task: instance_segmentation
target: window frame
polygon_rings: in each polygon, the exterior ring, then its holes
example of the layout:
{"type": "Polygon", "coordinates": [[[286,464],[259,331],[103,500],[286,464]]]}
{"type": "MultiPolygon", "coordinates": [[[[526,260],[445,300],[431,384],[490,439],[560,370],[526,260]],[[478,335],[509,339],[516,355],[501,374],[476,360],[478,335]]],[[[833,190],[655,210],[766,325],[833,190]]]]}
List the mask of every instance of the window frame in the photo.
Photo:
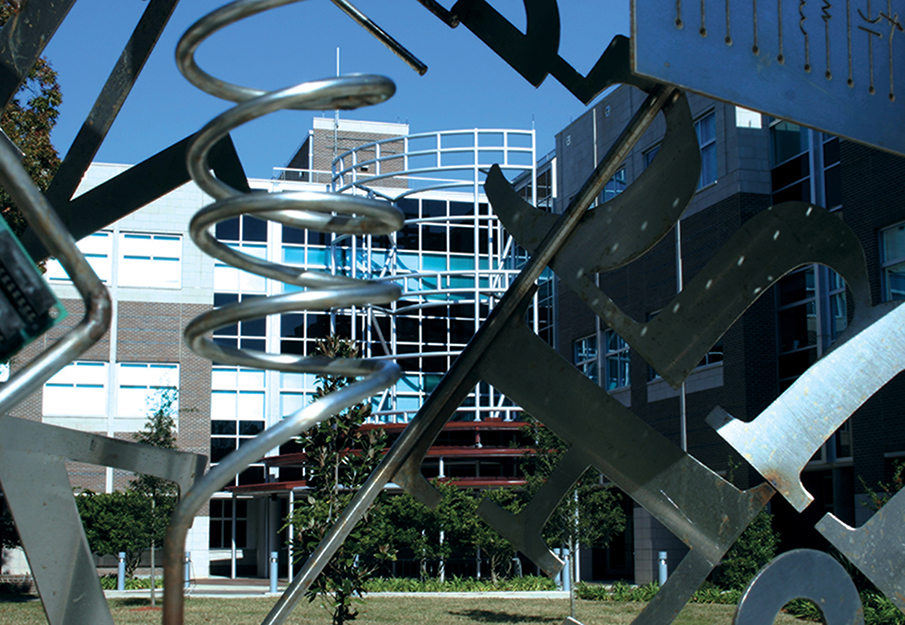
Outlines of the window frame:
{"type": "Polygon", "coordinates": [[[701,158],[701,172],[696,189],[697,191],[716,183],[719,178],[718,168],[717,135],[716,114],[713,108],[698,117],[694,122],[694,128],[699,147],[701,158]],[[702,134],[703,124],[709,120],[712,120],[712,135],[706,141],[702,141],[702,134]],[[707,173],[707,169],[706,164],[712,161],[712,179],[706,180],[704,178],[707,173]]]}
{"type": "MultiPolygon", "coordinates": [[[[883,228],[879,232],[879,253],[882,295],[883,301],[892,301],[900,299],[905,299],[905,290],[901,290],[902,297],[891,297],[892,290],[890,284],[890,270],[901,264],[905,274],[905,254],[890,259],[887,254],[888,246],[886,233],[894,230],[903,233],[903,239],[905,239],[905,222],[900,222],[883,228]]],[[[902,248],[905,249],[905,243],[902,248]]]]}
{"type": "Polygon", "coordinates": [[[604,388],[608,391],[620,390],[631,386],[631,349],[628,343],[612,329],[606,329],[603,333],[603,366],[604,388]],[[619,373],[615,378],[615,383],[611,383],[610,362],[615,362],[619,373]],[[616,347],[611,349],[611,339],[615,339],[616,347]],[[625,375],[623,381],[622,371],[625,375]]]}
{"type": "Polygon", "coordinates": [[[599,365],[600,353],[598,342],[598,335],[595,333],[580,338],[573,341],[573,364],[580,372],[595,383],[599,383],[600,378],[599,365]]]}
{"type": "Polygon", "coordinates": [[[184,242],[182,233],[158,233],[127,231],[120,231],[118,235],[117,268],[116,286],[128,288],[148,288],[177,290],[182,288],[182,277],[184,242]],[[167,241],[174,243],[168,253],[159,253],[156,243],[167,241]],[[138,241],[146,242],[146,248],[137,250],[147,253],[135,254],[138,241]],[[148,263],[143,269],[138,263],[148,263]],[[176,279],[161,279],[172,275],[176,279]],[[178,250],[177,256],[173,256],[172,252],[178,250]],[[172,267],[175,261],[175,273],[172,267]]]}

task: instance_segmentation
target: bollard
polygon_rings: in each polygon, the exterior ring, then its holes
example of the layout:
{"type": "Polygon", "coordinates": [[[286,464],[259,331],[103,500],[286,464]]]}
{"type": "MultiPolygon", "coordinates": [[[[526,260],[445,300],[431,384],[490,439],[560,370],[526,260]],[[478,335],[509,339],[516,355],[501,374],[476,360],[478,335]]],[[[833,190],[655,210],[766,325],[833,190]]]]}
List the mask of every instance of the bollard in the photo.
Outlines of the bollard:
{"type": "Polygon", "coordinates": [[[184,573],[185,581],[184,586],[186,590],[190,587],[191,567],[191,563],[190,552],[185,552],[184,563],[185,570],[184,573]]]}
{"type": "Polygon", "coordinates": [[[512,562],[514,569],[516,577],[523,577],[523,570],[522,563],[519,557],[516,556],[512,558],[512,562]]]}
{"type": "Polygon", "coordinates": [[[563,547],[562,551],[565,564],[562,569],[563,589],[566,592],[571,592],[572,563],[571,561],[572,555],[571,550],[563,547]]]}
{"type": "Polygon", "coordinates": [[[667,551],[660,551],[658,555],[659,557],[658,580],[660,586],[662,587],[666,582],[668,577],[667,558],[667,551]]]}
{"type": "Polygon", "coordinates": [[[117,591],[125,591],[125,568],[126,552],[119,552],[118,555],[117,583],[117,591]]]}
{"type": "Polygon", "coordinates": [[[270,557],[270,593],[274,594],[278,592],[277,588],[278,574],[278,552],[271,552],[270,557]]]}

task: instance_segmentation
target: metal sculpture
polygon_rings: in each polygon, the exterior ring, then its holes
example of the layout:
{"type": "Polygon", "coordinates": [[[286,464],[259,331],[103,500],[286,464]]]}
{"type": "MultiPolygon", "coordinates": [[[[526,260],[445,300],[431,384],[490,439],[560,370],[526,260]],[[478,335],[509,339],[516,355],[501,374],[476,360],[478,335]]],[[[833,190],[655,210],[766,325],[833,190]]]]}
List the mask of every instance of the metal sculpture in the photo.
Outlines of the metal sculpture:
{"type": "MultiPolygon", "coordinates": [[[[496,213],[532,256],[500,302],[264,621],[281,624],[385,485],[393,480],[426,504],[437,504],[438,493],[419,472],[422,459],[452,413],[479,380],[488,380],[542,421],[571,446],[549,481],[517,516],[484,501],[478,513],[551,574],[563,565],[539,539],[544,522],[561,497],[589,465],[599,469],[689,545],[689,554],[636,622],[668,624],[775,490],[801,511],[811,500],[798,478],[805,462],[845,419],[904,366],[903,304],[871,305],[863,254],[853,233],[819,207],[798,203],[776,206],[748,222],[658,317],[643,324],[629,318],[595,285],[592,275],[627,264],[645,253],[675,225],[694,192],[701,162],[686,101],[677,89],[631,73],[628,39],[616,37],[586,77],[558,57],[559,17],[556,0],[525,0],[528,30],[522,34],[484,0],[459,0],[448,10],[433,0],[418,1],[451,27],[463,24],[536,86],[551,74],[585,103],[613,83],[632,84],[649,93],[646,100],[561,216],[544,213],[520,200],[497,169],[489,174],[485,189],[496,213]],[[846,279],[856,304],[855,319],[834,347],[752,423],[739,423],[717,408],[708,420],[769,482],[742,492],[675,446],[583,376],[526,328],[521,319],[537,278],[547,265],[674,386],[681,383],[714,342],[768,287],[793,268],[814,261],[831,266],[846,279]],[[668,132],[652,165],[624,194],[591,210],[599,194],[656,116],[663,112],[668,132]],[[824,390],[818,404],[808,399],[815,385],[824,390]]],[[[388,203],[335,194],[251,194],[227,135],[233,127],[275,110],[353,108],[390,98],[395,88],[386,77],[364,76],[316,81],[270,93],[223,83],[196,67],[192,54],[209,34],[248,15],[301,0],[237,0],[201,19],[182,38],[177,53],[181,70],[197,87],[238,104],[196,134],[80,199],[69,203],[74,183],[84,171],[128,92],[113,76],[125,75],[129,86],[138,74],[121,60],[48,194],[64,221],[30,183],[8,146],[0,146],[0,182],[16,200],[34,230],[24,243],[38,257],[43,247],[59,259],[85,299],[86,317],[71,333],[0,388],[0,477],[31,562],[49,621],[55,625],[74,617],[107,624],[110,620],[65,481],[62,459],[77,459],[156,475],[179,482],[183,497],[167,533],[164,623],[183,623],[182,554],[186,532],[199,508],[247,465],[300,431],[394,383],[399,369],[386,361],[330,361],[223,348],[206,337],[219,326],[282,312],[386,302],[399,295],[394,285],[360,282],[259,261],[216,242],[209,231],[217,222],[247,213],[301,228],[352,234],[389,232],[402,226],[402,214],[388,203]],[[365,378],[265,430],[202,477],[205,459],[194,454],[138,448],[130,443],[11,418],[4,413],[92,344],[105,332],[111,311],[107,293],[76,248],[66,225],[80,236],[108,224],[187,180],[189,175],[217,201],[194,217],[190,233],[201,249],[229,264],[309,290],[225,307],[196,318],[186,329],[186,342],[199,353],[218,362],[296,372],[323,372],[365,378]],[[52,504],[65,531],[50,532],[36,509],[35,492],[52,504]],[[74,219],[76,211],[100,198],[110,198],[109,207],[88,220],[74,219]],[[127,182],[150,173],[151,182],[135,192],[127,182]]],[[[737,624],[773,619],[775,587],[785,590],[781,601],[799,596],[840,605],[823,611],[829,622],[857,620],[861,606],[846,573],[812,552],[793,552],[776,559],[755,578],[738,607],[737,624]]],[[[903,610],[905,554],[897,541],[905,495],[899,494],[865,526],[854,531],[828,514],[816,527],[903,610]]],[[[0,34],[0,93],[7,101],[75,0],[28,2],[0,34]]],[[[146,57],[176,4],[174,0],[152,0],[131,43],[146,57]]],[[[347,1],[332,1],[422,74],[425,66],[347,1]]],[[[846,135],[845,121],[827,130],[846,135]]],[[[635,56],[647,45],[636,39],[635,56]]],[[[884,17],[895,30],[898,18],[884,17]]]]}
{"type": "MultiPolygon", "coordinates": [[[[344,234],[386,234],[402,228],[403,214],[388,202],[337,194],[298,192],[248,195],[216,179],[209,171],[208,152],[232,129],[255,118],[283,109],[352,109],[380,102],[392,96],[396,88],[390,80],[379,76],[358,76],[309,82],[271,93],[225,83],[203,72],[194,61],[194,52],[208,36],[225,26],[265,10],[300,0],[239,0],[209,14],[190,27],[177,46],[177,60],[180,70],[194,85],[212,94],[239,103],[200,130],[187,152],[188,169],[198,185],[217,200],[194,216],[190,230],[193,240],[204,251],[227,264],[307,290],[245,301],[215,309],[191,321],[184,334],[189,347],[204,357],[223,363],[289,372],[341,375],[361,379],[285,418],[231,454],[208,473],[180,501],[169,526],[164,555],[165,579],[164,622],[183,623],[182,556],[187,533],[198,510],[239,473],[272,449],[288,441],[319,422],[390,387],[400,377],[401,369],[391,361],[289,356],[225,347],[214,343],[207,335],[218,327],[273,314],[306,310],[388,303],[400,297],[401,288],[391,283],[350,279],[323,272],[308,271],[260,260],[219,243],[209,231],[219,221],[247,214],[301,228],[344,234]]],[[[405,58],[414,58],[391,39],[383,39],[405,58]]],[[[366,19],[350,5],[347,12],[356,19],[366,19]]],[[[382,33],[375,25],[368,23],[373,33],[382,33]]]]}
{"type": "Polygon", "coordinates": [[[679,0],[632,0],[635,71],[647,77],[671,84],[899,154],[905,154],[905,141],[898,131],[904,119],[895,93],[902,80],[902,4],[899,0],[876,4],[852,2],[760,2],[724,0],[684,4],[679,0]],[[744,78],[727,81],[728,74],[744,78]]]}

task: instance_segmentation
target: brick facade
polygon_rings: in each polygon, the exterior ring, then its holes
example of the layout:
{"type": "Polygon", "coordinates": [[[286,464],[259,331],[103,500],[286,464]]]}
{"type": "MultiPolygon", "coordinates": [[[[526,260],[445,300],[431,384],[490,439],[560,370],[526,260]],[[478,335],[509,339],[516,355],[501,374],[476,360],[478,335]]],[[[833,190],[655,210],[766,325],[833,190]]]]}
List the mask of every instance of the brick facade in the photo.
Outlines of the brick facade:
{"type": "MultiPolygon", "coordinates": [[[[723,361],[695,370],[687,380],[687,436],[690,454],[715,471],[724,473],[736,464],[733,479],[742,488],[764,481],[703,421],[715,405],[742,420],[752,420],[779,395],[777,301],[774,289],[764,293],[723,336],[723,361]]],[[[783,548],[826,546],[812,526],[829,510],[848,523],[863,522],[871,512],[856,502],[863,500],[864,487],[889,478],[894,459],[905,454],[905,431],[901,426],[901,407],[905,401],[905,379],[900,375],[873,396],[852,418],[852,458],[841,462],[809,466],[801,478],[817,501],[800,515],[779,497],[773,499],[774,522],[783,534],[783,548]]],[[[770,128],[735,128],[732,106],[688,96],[694,119],[712,110],[716,116],[718,181],[697,191],[681,222],[683,275],[686,285],[739,227],[771,204],[770,128]]],[[[864,248],[875,305],[880,302],[882,285],[880,231],[905,220],[905,207],[897,191],[905,177],[905,159],[842,140],[840,150],[843,211],[837,213],[854,231],[864,248]]],[[[623,86],[557,135],[561,211],[612,141],[639,100],[639,93],[623,86]]],[[[640,323],[668,304],[676,292],[676,240],[673,231],[634,263],[599,277],[600,288],[627,314],[640,323]]],[[[638,354],[631,352],[631,387],[614,392],[632,411],[675,443],[679,442],[677,393],[661,380],[650,380],[650,367],[638,354]]],[[[574,341],[595,333],[598,322],[592,312],[566,286],[558,285],[558,350],[571,361],[574,341]]],[[[635,532],[636,582],[655,578],[657,550],[670,550],[670,567],[680,559],[673,554],[676,546],[647,513],[636,507],[635,532]]],[[[661,140],[664,125],[660,122],[644,136],[624,163],[628,185],[643,171],[643,154],[661,140]]]]}

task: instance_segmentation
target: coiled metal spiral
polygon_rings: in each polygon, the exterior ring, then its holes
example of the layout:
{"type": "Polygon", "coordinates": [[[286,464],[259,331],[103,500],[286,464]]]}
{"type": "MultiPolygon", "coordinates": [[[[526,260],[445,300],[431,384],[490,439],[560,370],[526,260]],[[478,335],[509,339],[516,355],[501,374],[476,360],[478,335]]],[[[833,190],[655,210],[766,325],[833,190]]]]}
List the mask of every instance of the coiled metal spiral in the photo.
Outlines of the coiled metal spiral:
{"type": "Polygon", "coordinates": [[[217,201],[200,210],[191,220],[190,237],[204,252],[231,266],[306,290],[246,300],[210,311],[192,320],[185,329],[185,341],[195,353],[219,363],[296,373],[307,373],[362,378],[283,419],[240,447],[209,471],[182,499],[172,519],[165,548],[165,582],[164,623],[183,623],[182,573],[181,562],[187,532],[198,510],[239,472],[271,450],[319,422],[392,386],[400,376],[400,367],[391,361],[295,356],[217,345],[208,335],[217,328],[280,313],[391,303],[401,295],[401,289],[393,283],[358,280],[319,271],[311,271],[255,258],[218,242],[211,233],[211,228],[221,221],[247,214],[295,227],[341,234],[388,234],[403,227],[403,214],[388,202],[347,195],[313,192],[290,192],[245,194],[216,179],[211,173],[207,156],[212,146],[235,127],[281,109],[310,110],[352,109],[381,102],[392,96],[396,87],[388,78],[368,74],[318,80],[271,92],[234,85],[215,78],[199,68],[193,56],[200,45],[209,35],[245,17],[302,0],[238,0],[205,16],[188,29],[176,48],[177,65],[185,77],[201,91],[239,104],[211,121],[198,133],[187,154],[188,171],[197,184],[217,201]]]}

